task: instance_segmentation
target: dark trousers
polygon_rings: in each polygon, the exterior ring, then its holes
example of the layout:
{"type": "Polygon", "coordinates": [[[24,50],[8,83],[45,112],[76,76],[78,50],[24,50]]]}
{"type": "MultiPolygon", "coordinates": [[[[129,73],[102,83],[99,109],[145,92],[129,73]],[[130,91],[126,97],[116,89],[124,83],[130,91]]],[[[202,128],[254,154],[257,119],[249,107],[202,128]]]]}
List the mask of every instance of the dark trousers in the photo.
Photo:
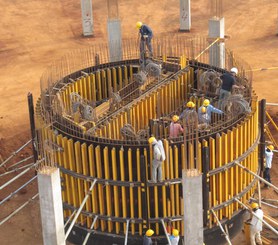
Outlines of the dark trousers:
{"type": "Polygon", "coordinates": [[[270,168],[265,168],[264,173],[264,179],[269,182],[271,183],[270,174],[270,168]]]}

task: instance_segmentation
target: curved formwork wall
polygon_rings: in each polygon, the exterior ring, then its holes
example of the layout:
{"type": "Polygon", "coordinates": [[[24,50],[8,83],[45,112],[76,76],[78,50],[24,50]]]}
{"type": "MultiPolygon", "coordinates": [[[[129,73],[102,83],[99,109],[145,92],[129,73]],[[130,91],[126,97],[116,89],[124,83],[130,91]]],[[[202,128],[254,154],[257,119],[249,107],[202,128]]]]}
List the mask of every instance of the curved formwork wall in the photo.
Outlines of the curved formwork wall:
{"type": "MultiPolygon", "coordinates": [[[[156,81],[154,85],[146,86],[139,96],[128,100],[112,111],[101,114],[96,121],[81,122],[67,115],[72,110],[71,94],[76,93],[88,101],[99,101],[109,98],[110,88],[115,92],[120,91],[131,83],[133,74],[138,71],[137,63],[115,64],[111,67],[84,70],[74,79],[68,78],[67,82],[57,83],[51,88],[56,88],[51,110],[43,104],[50,104],[42,95],[43,101],[38,101],[36,112],[41,155],[45,157],[46,162],[56,162],[61,171],[62,187],[62,196],[64,204],[65,221],[79,208],[93,181],[98,180],[79,217],[75,227],[86,233],[93,227],[95,236],[105,240],[112,236],[124,240],[128,219],[130,223],[129,243],[140,243],[146,228],[152,228],[158,238],[164,239],[161,219],[179,230],[183,237],[183,202],[181,178],[183,169],[196,168],[204,174],[204,182],[207,186],[204,202],[204,218],[206,231],[212,230],[217,224],[215,217],[211,216],[209,210],[213,208],[219,220],[223,222],[231,219],[240,212],[238,203],[233,200],[235,196],[246,202],[254,192],[255,179],[237,166],[234,162],[238,162],[252,171],[257,172],[259,168],[258,163],[258,102],[255,94],[250,97],[251,112],[231,118],[217,116],[214,128],[208,132],[199,132],[185,141],[182,137],[174,141],[168,139],[168,128],[160,124],[154,128],[150,127],[150,120],[168,116],[183,109],[183,105],[191,98],[200,106],[205,96],[192,96],[191,88],[196,87],[196,69],[201,73],[207,66],[200,63],[191,63],[178,58],[180,63],[178,67],[181,72],[172,71],[156,81]],[[149,130],[159,138],[163,138],[163,142],[166,153],[166,159],[163,164],[163,181],[158,183],[149,182],[151,174],[152,149],[145,140],[127,140],[121,133],[121,128],[126,124],[130,124],[136,132],[140,130],[149,130]],[[209,150],[209,162],[202,161],[204,147],[209,150]],[[91,227],[96,215],[97,219],[95,225],[91,227]],[[181,69],[187,66],[186,70],[181,69]]],[[[165,55],[162,62],[167,62],[167,55],[165,55]]],[[[206,238],[209,244],[211,238],[206,238]]]]}

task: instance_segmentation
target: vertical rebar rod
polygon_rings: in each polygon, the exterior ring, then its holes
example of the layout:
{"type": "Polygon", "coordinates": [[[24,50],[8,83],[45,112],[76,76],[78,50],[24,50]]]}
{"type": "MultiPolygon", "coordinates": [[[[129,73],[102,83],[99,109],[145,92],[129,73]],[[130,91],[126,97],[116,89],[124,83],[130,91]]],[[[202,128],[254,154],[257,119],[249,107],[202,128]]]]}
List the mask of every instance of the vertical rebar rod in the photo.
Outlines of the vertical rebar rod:
{"type": "Polygon", "coordinates": [[[31,133],[32,143],[33,154],[34,158],[34,162],[36,162],[38,159],[38,154],[36,148],[36,132],[35,125],[34,112],[33,97],[32,93],[29,92],[27,97],[28,99],[29,116],[30,124],[31,133]]]}
{"type": "Polygon", "coordinates": [[[264,127],[266,120],[266,115],[265,111],[266,107],[266,100],[264,99],[263,98],[260,102],[260,112],[259,110],[260,116],[259,120],[260,122],[260,129],[261,133],[260,144],[260,171],[261,169],[260,175],[262,175],[264,168],[265,149],[265,136],[264,127]]]}
{"type": "Polygon", "coordinates": [[[129,224],[130,220],[128,219],[127,218],[127,223],[125,236],[125,240],[124,245],[127,245],[128,238],[128,234],[129,224]]]}

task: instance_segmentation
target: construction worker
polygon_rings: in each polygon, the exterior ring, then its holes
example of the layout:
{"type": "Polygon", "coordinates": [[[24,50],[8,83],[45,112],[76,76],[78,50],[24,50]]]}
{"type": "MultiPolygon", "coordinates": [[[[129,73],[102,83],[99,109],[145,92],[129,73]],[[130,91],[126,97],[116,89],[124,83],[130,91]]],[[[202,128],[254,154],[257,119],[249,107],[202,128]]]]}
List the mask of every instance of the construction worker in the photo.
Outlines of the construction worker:
{"type": "Polygon", "coordinates": [[[219,108],[221,108],[223,101],[224,100],[228,98],[231,94],[232,88],[244,88],[244,86],[239,86],[235,84],[236,80],[235,81],[235,77],[238,73],[238,69],[236,67],[232,67],[234,68],[231,68],[230,72],[227,72],[220,76],[221,81],[222,79],[222,85],[219,94],[219,108]]]}
{"type": "Polygon", "coordinates": [[[152,144],[153,150],[152,170],[152,182],[157,182],[157,178],[160,183],[162,180],[162,164],[165,159],[165,153],[162,141],[161,140],[157,141],[155,137],[151,136],[148,141],[150,145],[151,144],[152,144]],[[158,171],[158,175],[157,177],[157,173],[158,171]]]}
{"type": "MultiPolygon", "coordinates": [[[[264,179],[270,183],[271,183],[270,172],[270,170],[272,166],[272,162],[274,146],[272,145],[268,145],[265,150],[265,161],[266,159],[265,166],[264,175],[264,179]]],[[[269,186],[265,184],[265,187],[269,188],[269,186]]]]}
{"type": "Polygon", "coordinates": [[[180,116],[179,116],[181,120],[185,117],[185,115],[188,111],[192,111],[195,110],[195,103],[191,101],[189,101],[188,103],[187,101],[186,108],[183,112],[182,112],[180,116]]]}
{"type": "Polygon", "coordinates": [[[177,229],[173,229],[172,231],[172,235],[168,238],[170,238],[171,245],[178,245],[180,237],[179,235],[179,231],[177,229]]]}
{"type": "Polygon", "coordinates": [[[216,108],[211,105],[210,106],[210,101],[207,99],[206,98],[203,102],[203,104],[198,110],[198,119],[200,124],[206,123],[208,126],[211,122],[211,113],[213,112],[219,114],[223,114],[223,111],[220,110],[216,108]],[[206,114],[204,115],[204,110],[206,114]],[[205,110],[203,109],[204,107],[205,109],[205,110]]]}
{"type": "Polygon", "coordinates": [[[209,125],[209,116],[207,112],[207,108],[203,106],[201,109],[201,115],[199,115],[199,118],[201,117],[201,121],[200,118],[199,121],[198,129],[203,130],[207,129],[209,125]]]}
{"type": "Polygon", "coordinates": [[[151,229],[148,229],[145,234],[143,240],[143,245],[149,245],[153,244],[152,241],[152,239],[151,238],[154,233],[155,232],[151,229]]]}
{"type": "Polygon", "coordinates": [[[179,116],[175,115],[172,117],[172,121],[170,125],[170,130],[169,135],[170,139],[173,138],[174,138],[178,137],[181,132],[182,134],[184,130],[183,129],[179,122],[178,124],[179,116]]]}
{"type": "Polygon", "coordinates": [[[253,215],[251,220],[250,223],[250,239],[251,245],[256,245],[256,240],[258,244],[262,245],[262,242],[260,233],[262,230],[262,225],[263,215],[264,215],[262,210],[260,209],[258,204],[257,203],[253,203],[251,204],[252,210],[256,215],[257,216],[253,215]]]}
{"type": "Polygon", "coordinates": [[[136,23],[136,27],[139,29],[140,39],[140,60],[142,61],[144,60],[144,56],[145,46],[146,45],[149,51],[149,56],[151,57],[153,56],[153,52],[152,45],[151,41],[153,37],[153,33],[151,28],[148,26],[139,21],[136,23]]]}

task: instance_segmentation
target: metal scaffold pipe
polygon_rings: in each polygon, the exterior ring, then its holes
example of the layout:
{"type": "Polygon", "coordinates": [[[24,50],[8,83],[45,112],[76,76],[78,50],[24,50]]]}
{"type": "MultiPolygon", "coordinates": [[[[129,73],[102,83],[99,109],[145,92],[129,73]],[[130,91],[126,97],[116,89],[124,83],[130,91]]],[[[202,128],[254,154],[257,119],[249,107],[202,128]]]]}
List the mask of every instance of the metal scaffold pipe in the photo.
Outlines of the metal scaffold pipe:
{"type": "Polygon", "coordinates": [[[237,162],[235,162],[235,164],[242,168],[244,170],[257,178],[263,182],[271,187],[273,187],[277,192],[278,190],[278,188],[269,182],[264,179],[258,175],[251,171],[250,170],[239,163],[237,162]]]}
{"type": "Polygon", "coordinates": [[[125,241],[124,245],[127,245],[128,238],[128,234],[129,224],[130,220],[128,219],[127,218],[127,223],[125,237],[125,241]]]}
{"type": "Polygon", "coordinates": [[[82,202],[72,222],[71,223],[71,224],[65,235],[65,240],[66,240],[72,229],[78,217],[81,212],[81,211],[87,200],[94,186],[97,181],[97,179],[94,179],[94,180],[90,188],[82,202]]]}
{"type": "Polygon", "coordinates": [[[26,206],[32,201],[40,194],[38,193],[35,195],[21,206],[8,216],[0,222],[0,226],[3,224],[16,214],[22,209],[26,206]]]}
{"type": "Polygon", "coordinates": [[[77,210],[74,210],[72,214],[70,216],[66,222],[64,226],[65,229],[67,225],[75,214],[77,210]]]}
{"type": "Polygon", "coordinates": [[[211,209],[210,211],[211,211],[215,218],[222,232],[225,236],[225,238],[229,245],[233,245],[232,244],[227,233],[226,233],[219,220],[216,214],[215,214],[214,210],[211,209]]]}
{"type": "Polygon", "coordinates": [[[21,167],[13,169],[13,170],[6,172],[0,175],[0,177],[13,173],[17,172],[22,169],[27,168],[33,165],[34,165],[34,163],[30,163],[30,164],[25,165],[21,167]]]}
{"type": "Polygon", "coordinates": [[[167,233],[166,226],[165,228],[164,220],[162,219],[159,220],[161,221],[166,237],[169,245],[170,244],[171,244],[170,238],[169,237],[167,233]]]}
{"type": "Polygon", "coordinates": [[[14,152],[13,152],[11,156],[10,156],[4,161],[0,164],[0,168],[1,167],[4,165],[10,160],[19,152],[25,147],[32,141],[32,139],[27,142],[17,150],[14,152]]]}
{"type": "MultiPolygon", "coordinates": [[[[86,245],[88,240],[91,233],[92,232],[88,232],[82,244],[82,245],[86,245]]],[[[90,230],[92,230],[98,218],[98,216],[95,216],[95,217],[90,228],[90,230]]]]}
{"type": "Polygon", "coordinates": [[[26,161],[28,161],[28,160],[33,158],[33,155],[30,156],[12,165],[8,167],[7,168],[8,171],[9,169],[14,167],[26,161]]]}
{"type": "Polygon", "coordinates": [[[234,199],[246,209],[253,214],[256,218],[260,220],[271,230],[277,235],[278,235],[278,231],[270,225],[265,221],[262,219],[261,219],[252,211],[243,203],[236,198],[234,199]]]}
{"type": "Polygon", "coordinates": [[[35,179],[37,178],[37,175],[36,175],[28,181],[23,185],[15,191],[13,192],[8,196],[1,201],[0,204],[1,205],[8,200],[19,191],[29,184],[30,183],[35,179]]]}

